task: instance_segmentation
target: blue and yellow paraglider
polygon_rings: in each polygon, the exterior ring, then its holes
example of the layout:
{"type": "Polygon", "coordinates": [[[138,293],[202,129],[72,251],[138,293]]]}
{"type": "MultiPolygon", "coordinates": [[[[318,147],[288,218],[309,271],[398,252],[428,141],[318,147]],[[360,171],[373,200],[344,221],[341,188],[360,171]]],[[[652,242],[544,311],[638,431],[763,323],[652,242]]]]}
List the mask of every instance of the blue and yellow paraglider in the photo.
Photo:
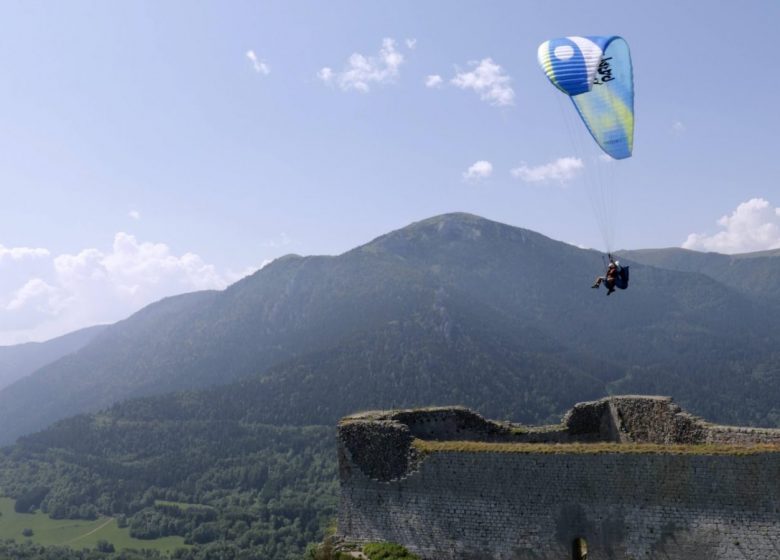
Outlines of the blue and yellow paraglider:
{"type": "MultiPolygon", "coordinates": [[[[546,41],[539,46],[538,53],[539,64],[553,85],[571,98],[573,103],[591,135],[601,149],[612,158],[619,160],[631,157],[633,150],[634,124],[634,97],[633,72],[629,48],[625,40],[618,36],[571,36],[546,41]]],[[[607,296],[617,288],[625,289],[628,285],[628,267],[621,267],[611,256],[613,238],[613,209],[610,203],[611,189],[602,178],[595,181],[591,200],[608,254],[610,264],[604,277],[597,280],[593,287],[599,287],[603,280],[608,289],[607,296]]]]}
{"type": "Polygon", "coordinates": [[[538,48],[538,60],[545,74],[558,89],[570,96],[582,119],[596,142],[607,154],[616,159],[623,159],[632,156],[634,128],[634,96],[632,64],[627,43],[620,36],[593,36],[583,37],[573,36],[546,41],[538,48]]]}

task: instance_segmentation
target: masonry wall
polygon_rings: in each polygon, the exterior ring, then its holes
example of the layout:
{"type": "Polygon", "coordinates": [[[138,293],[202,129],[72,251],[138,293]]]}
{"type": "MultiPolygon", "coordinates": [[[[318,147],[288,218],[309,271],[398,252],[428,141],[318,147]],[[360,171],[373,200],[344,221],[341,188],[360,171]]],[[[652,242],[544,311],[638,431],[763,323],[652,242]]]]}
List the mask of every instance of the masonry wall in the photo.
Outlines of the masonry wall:
{"type": "Polygon", "coordinates": [[[624,396],[577,404],[557,426],[528,427],[493,422],[461,407],[363,413],[344,418],[339,427],[340,488],[339,535],[355,542],[396,541],[428,560],[563,560],[575,558],[572,549],[575,539],[584,538],[588,545],[588,560],[740,560],[780,560],[780,430],[716,426],[684,412],[667,397],[624,396]],[[516,443],[499,452],[489,445],[459,447],[465,451],[419,451],[413,440],[474,441],[490,444],[516,443]],[[694,452],[681,454],[679,444],[694,452]],[[719,450],[710,444],[734,446],[719,450]],[[769,445],[758,453],[754,446],[769,445]]]}
{"type": "Polygon", "coordinates": [[[398,542],[429,560],[499,559],[570,560],[574,538],[586,538],[590,560],[611,559],[733,560],[738,559],[767,560],[780,558],[780,453],[745,455],[688,455],[620,453],[601,454],[591,453],[554,454],[433,452],[419,459],[416,470],[399,479],[384,482],[369,478],[357,466],[343,465],[339,531],[344,538],[361,542],[378,541],[398,542]]]}

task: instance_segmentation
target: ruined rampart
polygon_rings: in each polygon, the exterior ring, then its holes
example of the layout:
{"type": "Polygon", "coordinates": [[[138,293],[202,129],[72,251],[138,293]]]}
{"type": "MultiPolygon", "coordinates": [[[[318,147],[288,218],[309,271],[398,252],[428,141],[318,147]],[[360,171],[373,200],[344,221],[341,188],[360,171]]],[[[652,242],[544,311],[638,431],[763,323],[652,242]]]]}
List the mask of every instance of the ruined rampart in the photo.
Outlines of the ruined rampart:
{"type": "Polygon", "coordinates": [[[531,428],[489,421],[464,408],[442,408],[413,411],[363,413],[346,418],[339,424],[341,493],[338,533],[348,541],[396,541],[427,559],[490,559],[579,560],[587,546],[588,559],[634,560],[660,558],[687,560],[780,559],[780,430],[714,426],[684,412],[666,397],[614,397],[575,406],[558,425],[531,428]]]}

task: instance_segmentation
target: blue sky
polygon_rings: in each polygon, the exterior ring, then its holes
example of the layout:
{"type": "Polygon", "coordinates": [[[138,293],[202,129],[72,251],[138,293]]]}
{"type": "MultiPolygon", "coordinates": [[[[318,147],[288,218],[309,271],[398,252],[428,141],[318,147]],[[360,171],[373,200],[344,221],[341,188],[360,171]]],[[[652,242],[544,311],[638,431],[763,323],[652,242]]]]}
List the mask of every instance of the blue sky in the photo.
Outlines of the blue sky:
{"type": "Polygon", "coordinates": [[[780,159],[776,154],[780,114],[775,105],[779,86],[776,30],[780,9],[776,1],[687,3],[673,2],[285,2],[4,2],[0,13],[0,344],[44,338],[96,322],[113,321],[166,294],[225,285],[283,253],[335,254],[418,219],[450,211],[471,212],[586,247],[604,246],[586,193],[604,175],[615,194],[615,245],[624,248],[676,246],[735,252],[780,246],[780,159]],[[574,111],[537,68],[536,46],[554,36],[615,33],[624,36],[632,49],[636,90],[635,156],[600,170],[595,150],[577,154],[566,124],[574,111]],[[566,168],[566,158],[579,158],[582,165],[566,168]]]}

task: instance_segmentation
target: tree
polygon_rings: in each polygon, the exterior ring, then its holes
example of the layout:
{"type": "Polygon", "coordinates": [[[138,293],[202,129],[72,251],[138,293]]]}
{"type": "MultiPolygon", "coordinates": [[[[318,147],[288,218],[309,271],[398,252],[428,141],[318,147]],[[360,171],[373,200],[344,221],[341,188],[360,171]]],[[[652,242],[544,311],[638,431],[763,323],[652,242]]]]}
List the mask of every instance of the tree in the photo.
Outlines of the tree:
{"type": "Polygon", "coordinates": [[[113,544],[105,540],[100,540],[97,542],[96,549],[100,552],[111,553],[115,552],[115,548],[113,544]]]}

